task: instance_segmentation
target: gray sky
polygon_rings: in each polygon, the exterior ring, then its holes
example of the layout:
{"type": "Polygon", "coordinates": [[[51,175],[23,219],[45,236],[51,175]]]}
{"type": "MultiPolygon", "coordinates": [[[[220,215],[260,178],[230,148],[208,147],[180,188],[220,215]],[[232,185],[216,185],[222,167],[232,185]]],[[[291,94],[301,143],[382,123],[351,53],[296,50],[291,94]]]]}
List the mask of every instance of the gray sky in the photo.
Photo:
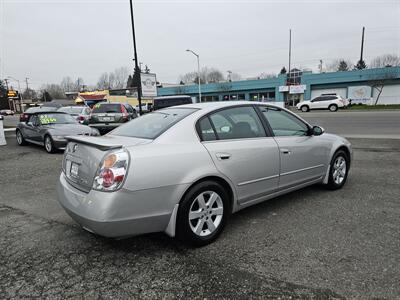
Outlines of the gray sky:
{"type": "MultiPolygon", "coordinates": [[[[239,73],[243,78],[256,76],[262,73],[277,73],[288,62],[288,30],[292,27],[293,62],[295,66],[316,69],[320,59],[327,63],[336,58],[344,58],[356,61],[359,56],[362,25],[366,27],[364,58],[367,62],[375,56],[386,53],[400,54],[400,0],[378,1],[262,1],[159,1],[134,1],[136,29],[139,61],[147,64],[161,82],[177,82],[179,75],[197,69],[195,57],[184,50],[190,48],[200,54],[201,65],[220,69],[225,75],[227,70],[239,73]]],[[[45,83],[59,83],[64,76],[82,77],[86,84],[95,84],[101,73],[123,66],[133,67],[133,51],[129,7],[129,0],[46,0],[0,0],[0,33],[1,77],[10,76],[23,80],[28,77],[35,88],[45,83]]]]}

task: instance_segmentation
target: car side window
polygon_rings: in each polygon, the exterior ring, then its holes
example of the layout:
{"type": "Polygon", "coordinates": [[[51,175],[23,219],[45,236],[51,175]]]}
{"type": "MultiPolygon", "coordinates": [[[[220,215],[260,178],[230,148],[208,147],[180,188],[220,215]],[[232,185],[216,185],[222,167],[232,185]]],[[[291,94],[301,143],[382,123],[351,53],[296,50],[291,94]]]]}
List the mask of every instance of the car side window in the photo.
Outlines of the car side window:
{"type": "Polygon", "coordinates": [[[263,113],[270,125],[272,129],[275,136],[304,136],[308,135],[309,129],[307,125],[299,119],[287,112],[277,108],[267,107],[260,107],[261,112],[263,113]]]}
{"type": "Polygon", "coordinates": [[[254,108],[250,106],[244,106],[242,107],[238,107],[221,110],[210,115],[210,119],[216,131],[216,137],[221,140],[232,139],[252,138],[261,137],[265,137],[266,135],[265,131],[259,118],[254,108]]]}
{"type": "Polygon", "coordinates": [[[31,115],[27,123],[28,125],[37,126],[38,124],[38,117],[35,115],[31,115]]]}
{"type": "Polygon", "coordinates": [[[213,128],[208,117],[204,117],[206,118],[201,119],[198,124],[198,132],[200,136],[202,141],[210,141],[215,140],[217,139],[213,128]]]}
{"type": "Polygon", "coordinates": [[[321,101],[321,97],[317,97],[315,98],[310,102],[317,102],[321,101]]]}

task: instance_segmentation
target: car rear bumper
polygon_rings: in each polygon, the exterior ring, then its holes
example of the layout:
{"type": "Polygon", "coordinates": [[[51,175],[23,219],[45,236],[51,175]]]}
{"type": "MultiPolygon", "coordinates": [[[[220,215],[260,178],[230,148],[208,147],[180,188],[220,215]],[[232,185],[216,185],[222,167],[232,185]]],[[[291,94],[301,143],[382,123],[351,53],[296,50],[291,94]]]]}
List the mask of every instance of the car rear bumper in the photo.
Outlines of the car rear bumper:
{"type": "Polygon", "coordinates": [[[57,187],[58,201],[68,214],[79,224],[86,230],[99,235],[107,237],[127,237],[147,233],[165,231],[168,225],[176,200],[171,198],[174,201],[168,201],[168,196],[173,197],[174,192],[171,187],[151,189],[139,191],[131,191],[123,189],[113,192],[103,192],[92,190],[88,193],[83,192],[73,187],[67,182],[64,174],[62,173],[57,187]]]}
{"type": "Polygon", "coordinates": [[[90,126],[90,127],[98,129],[100,133],[108,132],[118,127],[125,123],[93,123],[88,125],[90,126]]]}

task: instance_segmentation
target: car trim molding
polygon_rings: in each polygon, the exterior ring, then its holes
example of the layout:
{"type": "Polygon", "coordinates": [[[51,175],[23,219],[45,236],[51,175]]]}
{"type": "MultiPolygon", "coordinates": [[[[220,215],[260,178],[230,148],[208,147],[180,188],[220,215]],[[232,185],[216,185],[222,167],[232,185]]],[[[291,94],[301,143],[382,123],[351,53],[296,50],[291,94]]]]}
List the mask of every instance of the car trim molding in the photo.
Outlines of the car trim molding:
{"type": "Polygon", "coordinates": [[[300,172],[309,170],[321,167],[322,167],[326,166],[324,164],[320,164],[318,165],[309,167],[295,170],[279,174],[281,175],[279,176],[284,176],[294,174],[300,172]]]}
{"type": "Polygon", "coordinates": [[[243,182],[236,184],[239,186],[247,185],[248,184],[255,183],[261,181],[273,179],[279,177],[278,173],[277,175],[274,175],[266,177],[256,179],[243,182]]]}

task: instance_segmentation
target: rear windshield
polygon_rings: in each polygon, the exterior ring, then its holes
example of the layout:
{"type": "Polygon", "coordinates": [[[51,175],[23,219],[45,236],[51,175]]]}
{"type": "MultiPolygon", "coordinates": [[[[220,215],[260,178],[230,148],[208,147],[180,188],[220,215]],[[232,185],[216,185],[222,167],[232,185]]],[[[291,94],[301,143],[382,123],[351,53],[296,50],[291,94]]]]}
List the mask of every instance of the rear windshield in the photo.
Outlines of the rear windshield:
{"type": "Polygon", "coordinates": [[[157,111],[134,119],[110,132],[111,135],[125,136],[150,139],[154,139],[160,135],[175,124],[197,110],[196,109],[184,108],[172,108],[157,111]]]}
{"type": "Polygon", "coordinates": [[[43,125],[54,124],[75,124],[76,122],[76,120],[68,114],[58,113],[45,113],[43,114],[38,114],[39,119],[41,124],[43,125]]]}
{"type": "Polygon", "coordinates": [[[121,113],[121,104],[96,104],[93,109],[92,112],[93,113],[121,113]]]}
{"type": "Polygon", "coordinates": [[[79,114],[81,113],[83,108],[81,107],[63,107],[59,109],[58,110],[58,111],[63,112],[70,114],[79,114]]]}

